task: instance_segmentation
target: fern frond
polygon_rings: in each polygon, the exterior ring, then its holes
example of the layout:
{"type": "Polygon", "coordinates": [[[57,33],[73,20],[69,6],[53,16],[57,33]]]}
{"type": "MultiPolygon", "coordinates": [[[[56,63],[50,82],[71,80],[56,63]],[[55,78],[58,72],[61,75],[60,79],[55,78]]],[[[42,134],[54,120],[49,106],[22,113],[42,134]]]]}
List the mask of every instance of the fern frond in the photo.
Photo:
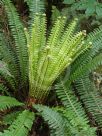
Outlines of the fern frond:
{"type": "Polygon", "coordinates": [[[38,111],[40,112],[42,117],[43,117],[46,122],[48,122],[49,126],[51,130],[51,134],[52,133],[54,134],[52,135],[59,136],[59,134],[62,136],[67,136],[67,135],[71,136],[70,134],[70,130],[68,130],[68,127],[66,131],[66,122],[58,112],[46,106],[40,105],[34,105],[33,107],[38,111]]]}
{"type": "Polygon", "coordinates": [[[76,80],[78,79],[76,78],[80,78],[82,75],[88,74],[95,70],[98,66],[102,65],[102,54],[101,53],[92,58],[89,56],[88,57],[88,53],[85,54],[75,62],[72,66],[71,73],[70,74],[69,81],[70,83],[76,80]]]}
{"type": "Polygon", "coordinates": [[[15,83],[14,78],[9,71],[8,67],[6,63],[2,61],[0,61],[0,74],[3,79],[5,79],[6,82],[7,80],[7,82],[10,86],[12,88],[15,90],[15,83]]]}
{"type": "Polygon", "coordinates": [[[64,120],[64,117],[67,121],[68,123],[69,121],[70,127],[68,126],[69,127],[72,134],[70,135],[73,136],[71,135],[80,136],[96,136],[96,128],[92,127],[90,127],[85,121],[84,123],[83,117],[80,116],[80,118],[76,116],[75,118],[74,114],[75,113],[66,108],[62,108],[56,107],[55,110],[57,110],[62,116],[64,120]]]}
{"type": "Polygon", "coordinates": [[[4,35],[1,31],[0,36],[0,43],[1,49],[0,47],[0,52],[2,55],[2,60],[8,64],[9,72],[10,70],[11,76],[12,74],[16,83],[17,85],[18,83],[18,79],[19,81],[18,77],[20,77],[20,74],[18,62],[15,50],[14,49],[13,47],[12,49],[12,44],[11,46],[7,40],[7,37],[5,36],[4,35]]]}
{"type": "Polygon", "coordinates": [[[84,109],[82,107],[80,101],[79,103],[75,95],[71,90],[67,84],[65,84],[61,79],[60,81],[56,86],[56,91],[58,96],[61,100],[61,101],[66,108],[68,110],[72,112],[75,118],[76,117],[81,118],[79,117],[83,118],[83,120],[87,121],[87,117],[86,117],[84,109]]]}
{"type": "Polygon", "coordinates": [[[5,94],[9,96],[10,96],[9,91],[8,93],[8,88],[6,87],[7,86],[2,83],[0,83],[0,93],[4,95],[5,94]]]}
{"type": "Polygon", "coordinates": [[[11,1],[12,0],[2,0],[2,2],[8,17],[9,25],[11,29],[12,35],[14,39],[15,43],[16,50],[18,58],[20,70],[22,83],[25,83],[26,84],[28,76],[28,56],[27,51],[26,38],[24,32],[23,24],[22,24],[18,15],[14,6],[11,1]]]}
{"type": "Polygon", "coordinates": [[[34,113],[27,110],[26,110],[22,112],[12,124],[8,129],[9,130],[5,130],[4,133],[3,132],[0,136],[27,136],[28,133],[31,129],[33,122],[35,118],[34,113]]]}
{"type": "Polygon", "coordinates": [[[16,112],[15,112],[8,114],[3,117],[3,124],[7,125],[11,125],[14,121],[19,115],[21,112],[22,111],[18,111],[16,112]]]}
{"type": "Polygon", "coordinates": [[[91,115],[94,120],[95,118],[95,120],[102,129],[102,101],[101,97],[99,93],[95,87],[95,86],[90,80],[88,76],[89,75],[84,75],[86,76],[83,76],[77,80],[75,84],[76,84],[77,91],[80,96],[80,98],[84,104],[87,110],[91,115]]]}
{"type": "Polygon", "coordinates": [[[16,100],[15,98],[6,96],[0,96],[0,109],[1,111],[6,109],[9,108],[17,106],[23,106],[24,104],[16,100]]]}
{"type": "Polygon", "coordinates": [[[44,0],[24,0],[27,4],[29,7],[30,12],[33,13],[34,16],[34,13],[42,13],[43,12],[45,8],[44,7],[44,0]]]}

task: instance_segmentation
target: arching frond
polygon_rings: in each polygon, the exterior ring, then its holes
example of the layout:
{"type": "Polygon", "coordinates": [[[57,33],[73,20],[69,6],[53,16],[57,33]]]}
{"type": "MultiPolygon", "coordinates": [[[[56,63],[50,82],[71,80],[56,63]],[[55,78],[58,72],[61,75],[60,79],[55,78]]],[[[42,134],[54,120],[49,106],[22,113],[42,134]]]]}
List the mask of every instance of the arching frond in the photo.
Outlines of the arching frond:
{"type": "Polygon", "coordinates": [[[15,98],[6,96],[0,96],[0,109],[1,111],[6,109],[9,108],[17,106],[23,106],[24,104],[16,100],[15,98]]]}
{"type": "Polygon", "coordinates": [[[102,129],[102,99],[100,95],[100,94],[95,87],[95,86],[90,80],[88,76],[89,75],[84,75],[86,76],[83,76],[79,79],[76,81],[76,87],[78,92],[80,96],[80,98],[84,104],[87,110],[87,112],[89,112],[92,117],[96,122],[97,124],[98,122],[98,124],[102,129]]]}
{"type": "Polygon", "coordinates": [[[46,122],[48,122],[49,126],[51,130],[51,134],[52,133],[54,134],[52,135],[59,136],[59,134],[62,136],[67,136],[67,135],[71,136],[70,133],[70,128],[68,131],[68,127],[66,131],[66,126],[67,125],[66,122],[59,113],[52,109],[46,106],[40,105],[34,105],[33,107],[38,111],[40,112],[42,117],[43,117],[46,122]]]}

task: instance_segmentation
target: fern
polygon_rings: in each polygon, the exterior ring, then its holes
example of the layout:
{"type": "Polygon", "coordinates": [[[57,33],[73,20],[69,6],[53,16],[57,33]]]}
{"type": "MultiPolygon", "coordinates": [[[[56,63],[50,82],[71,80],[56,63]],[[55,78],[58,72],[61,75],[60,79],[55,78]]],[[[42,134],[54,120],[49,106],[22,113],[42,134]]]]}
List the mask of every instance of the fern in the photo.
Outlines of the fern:
{"type": "Polygon", "coordinates": [[[35,119],[34,114],[34,113],[27,110],[26,110],[22,112],[12,124],[8,129],[9,130],[5,130],[4,133],[1,133],[0,136],[27,136],[28,133],[31,129],[34,119],[35,119]]]}
{"type": "Polygon", "coordinates": [[[23,106],[23,103],[22,103],[18,101],[14,98],[6,96],[0,96],[0,109],[1,111],[6,109],[9,108],[17,106],[23,106]]]}
{"type": "Polygon", "coordinates": [[[73,37],[73,32],[75,28],[76,24],[76,20],[73,21],[66,29],[64,33],[63,33],[65,24],[66,24],[65,18],[63,18],[59,17],[55,23],[56,24],[52,27],[51,32],[48,38],[46,43],[45,43],[45,39],[44,37],[40,37],[42,36],[42,31],[45,35],[46,31],[45,33],[46,28],[44,26],[44,29],[40,31],[40,28],[45,25],[41,25],[46,21],[45,19],[45,15],[42,16],[42,17],[38,14],[35,15],[35,20],[33,26],[31,35],[27,34],[27,29],[26,31],[26,35],[28,40],[29,60],[29,74],[30,96],[32,96],[39,101],[44,101],[48,94],[51,86],[54,81],[64,69],[72,63],[80,54],[86,50],[89,46],[87,46],[82,42],[84,38],[84,32],[80,32],[74,35],[73,37]],[[42,45],[41,47],[41,43],[46,44],[44,46],[42,45]],[[42,42],[43,40],[44,38],[44,42],[42,42]]]}

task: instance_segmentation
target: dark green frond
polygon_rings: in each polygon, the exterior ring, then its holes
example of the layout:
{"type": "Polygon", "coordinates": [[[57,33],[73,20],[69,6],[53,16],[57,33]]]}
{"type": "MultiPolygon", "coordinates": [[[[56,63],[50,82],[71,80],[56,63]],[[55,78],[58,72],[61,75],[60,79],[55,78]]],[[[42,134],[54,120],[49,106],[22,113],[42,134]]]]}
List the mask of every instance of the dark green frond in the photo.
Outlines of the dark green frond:
{"type": "Polygon", "coordinates": [[[102,65],[102,53],[99,54],[92,58],[89,56],[88,57],[88,53],[84,54],[81,58],[77,59],[77,60],[72,66],[71,73],[70,74],[69,81],[70,83],[83,75],[88,74],[93,71],[99,66],[102,65]]]}
{"type": "Polygon", "coordinates": [[[3,117],[3,124],[7,125],[11,125],[21,112],[22,111],[18,111],[16,112],[15,112],[8,114],[3,117]]]}
{"type": "Polygon", "coordinates": [[[1,111],[6,109],[9,108],[17,106],[23,106],[24,104],[16,100],[15,98],[6,96],[0,96],[0,109],[1,111]]]}
{"type": "Polygon", "coordinates": [[[84,75],[86,76],[83,76],[79,79],[76,81],[76,86],[78,93],[80,96],[80,98],[84,104],[86,108],[88,113],[90,113],[91,116],[94,120],[95,118],[96,123],[98,123],[98,124],[102,129],[102,99],[99,92],[98,91],[95,87],[94,83],[91,82],[88,76],[89,75],[84,75]]]}
{"type": "Polygon", "coordinates": [[[2,55],[2,60],[8,64],[8,67],[10,72],[13,76],[16,83],[17,84],[19,79],[17,78],[20,76],[19,65],[17,58],[17,56],[15,55],[17,55],[14,49],[15,48],[11,46],[15,46],[11,44],[10,46],[9,39],[7,39],[6,35],[5,37],[3,33],[0,33],[0,43],[1,49],[0,47],[0,52],[2,55]]]}
{"type": "Polygon", "coordinates": [[[59,134],[62,136],[67,136],[67,135],[71,136],[69,135],[70,131],[69,129],[69,133],[67,129],[66,131],[66,122],[58,112],[46,106],[40,105],[34,105],[33,107],[40,112],[42,117],[43,117],[46,122],[48,122],[49,126],[51,130],[51,134],[52,133],[54,134],[52,135],[59,136],[59,134]]]}
{"type": "Polygon", "coordinates": [[[17,118],[11,125],[8,129],[9,130],[5,130],[4,133],[1,133],[0,136],[27,136],[29,131],[31,130],[32,125],[35,118],[34,113],[27,110],[24,111],[20,114],[19,115],[17,118]]]}
{"type": "Polygon", "coordinates": [[[72,90],[71,90],[67,84],[65,84],[61,79],[59,83],[59,84],[56,85],[56,91],[58,96],[61,100],[61,101],[66,108],[68,110],[74,114],[74,117],[80,117],[78,118],[82,117],[84,121],[85,120],[86,122],[87,118],[88,117],[86,117],[84,109],[82,107],[80,101],[79,103],[75,95],[72,90]]]}
{"type": "Polygon", "coordinates": [[[0,83],[0,94],[5,94],[9,96],[10,95],[8,91],[8,88],[6,87],[7,86],[2,83],[0,83]]]}
{"type": "Polygon", "coordinates": [[[12,35],[14,39],[15,43],[15,45],[19,63],[21,76],[22,83],[26,83],[27,82],[28,74],[28,57],[27,50],[26,37],[25,37],[23,24],[22,24],[18,15],[14,6],[11,1],[12,0],[2,0],[3,4],[4,7],[8,17],[9,25],[11,29],[12,35]]]}

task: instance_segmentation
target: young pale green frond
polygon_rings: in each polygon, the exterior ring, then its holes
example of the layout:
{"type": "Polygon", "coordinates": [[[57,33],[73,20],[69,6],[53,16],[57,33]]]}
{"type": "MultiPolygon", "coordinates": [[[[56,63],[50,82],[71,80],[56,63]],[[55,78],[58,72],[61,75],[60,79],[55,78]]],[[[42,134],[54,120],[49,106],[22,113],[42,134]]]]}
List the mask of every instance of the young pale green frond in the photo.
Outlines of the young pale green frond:
{"type": "Polygon", "coordinates": [[[40,112],[42,117],[43,117],[46,122],[48,122],[49,126],[51,130],[51,134],[52,132],[54,136],[60,136],[58,135],[65,136],[69,136],[67,135],[72,136],[70,134],[70,130],[68,131],[69,128],[68,127],[66,131],[66,122],[58,112],[46,106],[40,105],[34,105],[33,107],[38,111],[40,112]]]}
{"type": "Polygon", "coordinates": [[[17,118],[11,125],[8,129],[9,130],[5,130],[4,133],[1,133],[0,136],[27,136],[29,131],[31,130],[32,125],[35,118],[34,113],[27,110],[24,111],[20,114],[19,115],[17,118]]]}
{"type": "Polygon", "coordinates": [[[92,118],[96,121],[101,128],[102,128],[102,99],[99,92],[98,91],[95,86],[94,83],[91,82],[88,76],[89,75],[84,75],[86,76],[83,76],[79,79],[77,80],[75,86],[76,84],[77,91],[80,96],[80,98],[84,104],[86,109],[87,109],[87,111],[91,114],[92,118]]]}
{"type": "Polygon", "coordinates": [[[16,100],[15,98],[6,96],[0,96],[0,110],[2,111],[8,108],[9,108],[17,106],[23,106],[24,104],[16,100]]]}
{"type": "Polygon", "coordinates": [[[15,42],[15,47],[18,58],[19,64],[20,69],[21,77],[22,84],[27,82],[28,74],[28,58],[27,49],[26,38],[24,32],[23,24],[22,24],[18,15],[14,6],[11,1],[12,0],[2,0],[3,5],[7,14],[8,19],[10,28],[11,28],[11,32],[15,42]]]}
{"type": "MultiPolygon", "coordinates": [[[[29,72],[30,92],[30,96],[32,96],[36,99],[39,99],[39,101],[43,101],[49,93],[50,88],[52,84],[59,75],[60,74],[61,74],[64,69],[68,66],[83,52],[89,47],[87,43],[87,45],[83,43],[85,33],[84,31],[76,34],[73,34],[75,28],[77,23],[75,19],[70,25],[69,24],[65,30],[65,28],[66,22],[64,17],[59,17],[55,23],[56,24],[52,27],[51,32],[46,42],[40,42],[44,40],[41,39],[42,30],[41,32],[40,29],[41,25],[39,25],[42,19],[46,17],[45,16],[41,18],[41,15],[37,14],[35,16],[35,20],[32,28],[32,32],[30,36],[29,35],[26,37],[29,37],[28,43],[29,57],[29,67],[30,71],[29,72]],[[46,45],[42,47],[41,44],[41,43],[43,43],[46,45]],[[42,97],[41,95],[42,93],[42,97]]],[[[46,33],[46,29],[45,30],[44,28],[43,33],[46,33]]]]}

